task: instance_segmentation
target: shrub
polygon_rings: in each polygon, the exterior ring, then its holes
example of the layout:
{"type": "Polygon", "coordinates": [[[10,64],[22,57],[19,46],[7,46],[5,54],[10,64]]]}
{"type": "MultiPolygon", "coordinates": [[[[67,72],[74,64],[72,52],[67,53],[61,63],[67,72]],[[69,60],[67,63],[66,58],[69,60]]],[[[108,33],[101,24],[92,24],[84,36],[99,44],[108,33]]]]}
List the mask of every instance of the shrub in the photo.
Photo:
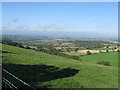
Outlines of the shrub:
{"type": "Polygon", "coordinates": [[[120,50],[117,50],[117,52],[120,52],[120,50]]]}
{"type": "Polygon", "coordinates": [[[88,51],[87,50],[86,55],[90,55],[91,53],[92,52],[88,51]]]}
{"type": "Polygon", "coordinates": [[[109,50],[106,50],[106,52],[109,52],[109,50]]]}
{"type": "Polygon", "coordinates": [[[70,56],[70,58],[77,60],[79,60],[79,56],[70,56]]]}
{"type": "Polygon", "coordinates": [[[76,52],[80,49],[76,48],[75,51],[76,52]]]}
{"type": "Polygon", "coordinates": [[[23,44],[18,43],[17,46],[21,48],[25,48],[21,45],[23,44]]]}
{"type": "Polygon", "coordinates": [[[111,66],[110,63],[110,62],[105,61],[101,61],[96,64],[98,64],[107,66],[111,66]]]}
{"type": "Polygon", "coordinates": [[[25,49],[31,49],[28,44],[27,46],[26,44],[25,49]]]}
{"type": "Polygon", "coordinates": [[[69,51],[70,53],[70,49],[66,49],[68,53],[69,51]]]}

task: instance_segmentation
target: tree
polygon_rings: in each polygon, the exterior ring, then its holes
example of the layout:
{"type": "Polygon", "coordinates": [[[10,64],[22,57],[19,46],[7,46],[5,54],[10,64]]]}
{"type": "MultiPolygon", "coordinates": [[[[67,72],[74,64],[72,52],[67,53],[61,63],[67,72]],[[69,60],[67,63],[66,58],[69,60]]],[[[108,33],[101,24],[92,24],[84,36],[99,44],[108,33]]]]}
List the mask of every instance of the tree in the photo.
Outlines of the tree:
{"type": "Polygon", "coordinates": [[[25,48],[20,44],[18,42],[17,46],[21,48],[25,48]]]}
{"type": "Polygon", "coordinates": [[[31,48],[32,50],[36,50],[36,48],[31,48]]]}
{"type": "Polygon", "coordinates": [[[103,51],[99,50],[99,54],[100,53],[103,51]]]}
{"type": "Polygon", "coordinates": [[[117,49],[117,47],[114,47],[114,49],[117,49]]]}
{"type": "Polygon", "coordinates": [[[79,49],[77,48],[75,49],[76,53],[79,49]]]}
{"type": "Polygon", "coordinates": [[[70,49],[66,49],[68,53],[69,51],[70,53],[70,49]]]}
{"type": "Polygon", "coordinates": [[[106,50],[106,52],[109,52],[109,50],[106,50]]]}
{"type": "Polygon", "coordinates": [[[28,44],[27,46],[26,44],[25,49],[31,49],[28,44]]]}
{"type": "Polygon", "coordinates": [[[120,52],[120,50],[117,50],[117,52],[120,52]]]}
{"type": "Polygon", "coordinates": [[[88,52],[87,50],[86,55],[88,55],[92,54],[89,50],[88,52]]]}
{"type": "Polygon", "coordinates": [[[90,49],[88,46],[86,49],[90,49]]]}
{"type": "Polygon", "coordinates": [[[106,45],[106,48],[109,48],[110,45],[106,45]]]}

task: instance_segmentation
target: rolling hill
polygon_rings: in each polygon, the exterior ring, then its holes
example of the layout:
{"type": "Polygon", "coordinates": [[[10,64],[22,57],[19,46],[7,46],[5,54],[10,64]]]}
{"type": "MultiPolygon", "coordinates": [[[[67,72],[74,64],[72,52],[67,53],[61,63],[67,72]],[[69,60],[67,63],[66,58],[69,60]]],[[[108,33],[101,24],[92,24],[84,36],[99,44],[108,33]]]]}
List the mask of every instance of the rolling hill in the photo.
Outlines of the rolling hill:
{"type": "MultiPolygon", "coordinates": [[[[100,58],[99,54],[96,54],[93,59],[92,56],[93,55],[83,57],[81,61],[68,58],[66,58],[54,55],[50,55],[45,53],[43,53],[28,49],[25,49],[13,46],[3,44],[2,47],[2,58],[3,68],[7,70],[13,74],[31,85],[31,86],[43,88],[118,88],[118,69],[114,67],[116,63],[116,61],[111,61],[111,64],[114,65],[110,67],[108,66],[99,65],[93,62],[96,61],[95,58],[98,59],[99,56],[100,58]],[[87,59],[89,58],[90,60],[87,59]],[[90,61],[91,59],[91,63],[90,61]]],[[[12,83],[16,84],[21,87],[22,87],[13,80],[9,78],[8,79],[13,81],[12,83]]],[[[106,56],[112,58],[111,53],[108,53],[106,56]]],[[[3,76],[10,77],[8,76],[3,73],[3,76]]],[[[117,58],[113,59],[116,60],[116,59],[117,58]]]]}

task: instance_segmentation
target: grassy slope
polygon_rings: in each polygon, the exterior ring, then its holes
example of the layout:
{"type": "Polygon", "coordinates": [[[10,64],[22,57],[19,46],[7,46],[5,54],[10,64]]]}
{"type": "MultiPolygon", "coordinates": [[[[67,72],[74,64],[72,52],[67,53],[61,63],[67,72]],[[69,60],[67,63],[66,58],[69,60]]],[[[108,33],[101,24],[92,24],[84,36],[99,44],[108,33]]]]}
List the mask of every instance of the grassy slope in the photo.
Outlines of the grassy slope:
{"type": "MultiPolygon", "coordinates": [[[[47,54],[34,51],[30,50],[28,50],[12,46],[7,45],[3,45],[3,51],[7,51],[11,53],[3,53],[3,63],[7,63],[18,64],[33,66],[31,65],[51,65],[57,67],[61,68],[60,69],[68,68],[79,70],[79,72],[73,76],[68,77],[64,78],[60,78],[43,82],[42,83],[38,82],[33,84],[31,82],[31,84],[35,86],[48,85],[48,87],[55,88],[59,88],[57,87],[64,88],[78,88],[82,87],[89,88],[116,88],[118,85],[118,73],[117,69],[103,66],[95,64],[89,63],[90,62],[79,61],[62,57],[47,54]],[[49,86],[50,85],[52,86],[49,86]]],[[[9,68],[11,71],[16,68],[14,68],[10,69],[9,67],[8,70],[9,68]]],[[[20,73],[20,70],[18,70],[17,73],[20,73]]],[[[24,75],[23,77],[25,77],[24,75]]]]}
{"type": "Polygon", "coordinates": [[[96,63],[100,61],[106,61],[110,62],[111,66],[116,67],[118,67],[118,52],[110,52],[106,53],[102,53],[89,55],[81,57],[82,60],[84,61],[96,63]]]}

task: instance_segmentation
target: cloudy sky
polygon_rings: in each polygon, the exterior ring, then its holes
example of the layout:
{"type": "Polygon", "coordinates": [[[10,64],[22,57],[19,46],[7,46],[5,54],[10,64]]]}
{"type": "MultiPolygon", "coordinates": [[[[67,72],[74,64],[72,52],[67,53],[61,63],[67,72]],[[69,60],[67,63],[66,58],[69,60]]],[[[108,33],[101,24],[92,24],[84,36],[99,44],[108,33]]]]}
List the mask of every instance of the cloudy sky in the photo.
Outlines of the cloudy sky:
{"type": "Polygon", "coordinates": [[[31,34],[44,35],[69,36],[74,36],[78,37],[82,36],[83,37],[88,36],[92,38],[97,37],[102,37],[100,36],[107,37],[117,37],[118,31],[118,3],[116,2],[55,2],[15,2],[4,2],[2,5],[2,16],[3,22],[2,26],[3,30],[3,34],[23,34],[27,35],[28,34],[33,35],[31,34]]]}

